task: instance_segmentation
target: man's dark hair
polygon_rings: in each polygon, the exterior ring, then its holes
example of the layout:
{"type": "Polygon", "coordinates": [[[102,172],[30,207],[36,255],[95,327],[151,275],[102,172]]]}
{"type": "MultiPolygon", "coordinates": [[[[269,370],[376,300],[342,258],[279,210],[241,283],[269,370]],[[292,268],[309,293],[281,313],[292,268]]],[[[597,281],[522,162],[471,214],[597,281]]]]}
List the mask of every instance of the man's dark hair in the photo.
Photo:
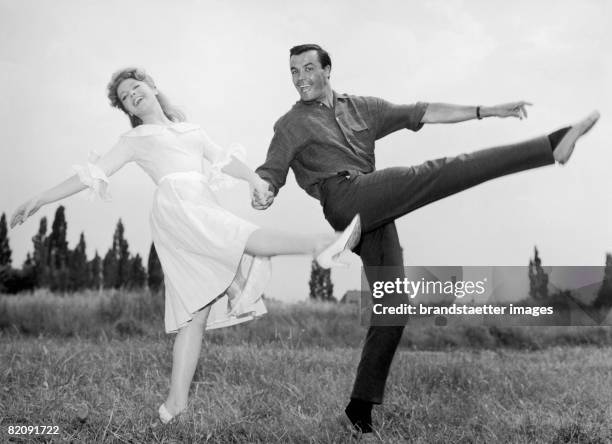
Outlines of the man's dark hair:
{"type": "Polygon", "coordinates": [[[290,49],[290,56],[298,55],[311,50],[315,50],[317,52],[319,61],[323,69],[327,66],[329,66],[331,70],[332,64],[331,59],[329,53],[322,48],[318,45],[314,44],[304,44],[295,46],[290,49]]]}

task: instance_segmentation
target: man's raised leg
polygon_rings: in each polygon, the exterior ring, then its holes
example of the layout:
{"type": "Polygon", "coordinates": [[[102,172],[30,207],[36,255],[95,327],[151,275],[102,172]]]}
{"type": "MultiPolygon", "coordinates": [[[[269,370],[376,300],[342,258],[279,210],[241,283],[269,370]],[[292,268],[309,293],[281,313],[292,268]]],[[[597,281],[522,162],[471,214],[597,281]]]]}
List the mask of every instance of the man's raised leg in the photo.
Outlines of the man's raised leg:
{"type": "Polygon", "coordinates": [[[324,202],[325,215],[336,230],[342,230],[356,213],[360,213],[363,232],[377,229],[414,210],[492,179],[518,172],[555,163],[553,153],[548,137],[544,136],[515,144],[479,150],[454,157],[441,158],[410,167],[392,167],[366,174],[359,174],[349,179],[339,178],[332,179],[335,183],[326,186],[327,193],[324,202]]]}

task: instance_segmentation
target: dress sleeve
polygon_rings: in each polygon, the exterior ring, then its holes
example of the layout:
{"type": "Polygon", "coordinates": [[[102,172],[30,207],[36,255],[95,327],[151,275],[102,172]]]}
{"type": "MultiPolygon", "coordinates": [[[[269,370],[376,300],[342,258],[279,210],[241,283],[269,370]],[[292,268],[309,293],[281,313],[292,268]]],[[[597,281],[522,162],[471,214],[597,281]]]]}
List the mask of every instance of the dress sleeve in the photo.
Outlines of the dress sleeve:
{"type": "Polygon", "coordinates": [[[203,151],[203,155],[210,163],[209,182],[209,186],[215,190],[232,186],[239,182],[238,180],[224,173],[222,169],[231,162],[233,157],[243,162],[246,162],[246,149],[241,145],[237,144],[231,145],[227,150],[221,147],[212,141],[205,131],[201,130],[204,143],[203,151]]]}
{"type": "Polygon", "coordinates": [[[108,189],[109,181],[108,177],[112,175],[127,163],[132,160],[133,152],[127,143],[122,138],[110,151],[101,157],[96,151],[90,151],[88,162],[83,165],[73,165],[72,167],[81,182],[89,188],[88,200],[94,200],[96,197],[104,201],[108,201],[112,199],[108,189]]]}

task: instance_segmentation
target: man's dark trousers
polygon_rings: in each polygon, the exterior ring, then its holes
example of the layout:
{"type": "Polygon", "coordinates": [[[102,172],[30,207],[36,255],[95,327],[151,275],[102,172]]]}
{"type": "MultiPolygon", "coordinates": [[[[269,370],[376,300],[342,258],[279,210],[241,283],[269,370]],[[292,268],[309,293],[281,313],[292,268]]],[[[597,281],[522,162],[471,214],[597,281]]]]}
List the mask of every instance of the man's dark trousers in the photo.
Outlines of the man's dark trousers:
{"type": "MultiPolygon", "coordinates": [[[[554,163],[549,139],[545,136],[515,144],[485,149],[451,158],[442,158],[411,167],[393,167],[366,174],[352,171],[340,172],[338,176],[328,179],[321,184],[321,201],[325,216],[335,230],[339,231],[345,228],[357,212],[361,215],[362,229],[362,239],[355,252],[359,254],[369,283],[386,280],[392,281],[404,276],[402,252],[394,220],[425,205],[492,179],[513,173],[554,163]]],[[[405,326],[379,326],[371,325],[367,333],[351,397],[377,404],[382,403],[385,385],[391,363],[405,326]]]]}

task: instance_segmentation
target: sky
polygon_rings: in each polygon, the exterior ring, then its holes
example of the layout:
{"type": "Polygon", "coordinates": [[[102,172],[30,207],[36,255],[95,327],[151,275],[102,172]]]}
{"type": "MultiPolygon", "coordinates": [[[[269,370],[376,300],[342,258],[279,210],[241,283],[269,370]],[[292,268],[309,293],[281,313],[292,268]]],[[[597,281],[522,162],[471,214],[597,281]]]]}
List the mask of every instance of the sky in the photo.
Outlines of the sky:
{"type": "MultiPolygon", "coordinates": [[[[122,66],[144,66],[165,94],[220,145],[242,144],[248,151],[247,163],[254,168],[264,161],[274,123],[299,98],[290,81],[288,48],[300,43],[318,43],[330,52],[333,64],[331,82],[337,92],[381,97],[397,104],[424,101],[483,106],[525,99],[533,103],[527,120],[488,119],[451,125],[426,125],[419,133],[397,132],[377,142],[377,168],[414,165],[432,159],[522,140],[549,132],[578,120],[596,108],[603,114],[599,124],[581,142],[566,167],[551,166],[498,179],[430,205],[397,220],[406,265],[526,265],[536,244],[545,265],[603,265],[606,252],[612,252],[612,148],[607,141],[612,113],[612,3],[606,0],[572,1],[332,1],[314,0],[304,3],[277,1],[162,1],[0,0],[0,125],[3,136],[0,151],[0,211],[10,215],[20,203],[72,175],[71,165],[87,162],[89,150],[105,153],[130,126],[125,116],[108,105],[105,89],[111,74],[122,66]]],[[[122,218],[131,250],[146,259],[151,241],[148,216],[155,184],[136,166],[130,164],[111,177],[112,203],[90,202],[78,194],[60,203],[66,207],[69,243],[72,248],[83,230],[90,258],[96,249],[102,257],[110,246],[117,219],[122,218]]],[[[224,193],[223,202],[235,213],[262,226],[303,233],[331,231],[317,202],[300,189],[291,175],[270,209],[263,212],[252,209],[246,183],[224,193]]],[[[273,276],[266,295],[292,302],[307,298],[310,257],[273,258],[273,276]]],[[[9,232],[14,266],[21,266],[43,215],[52,221],[58,203],[45,207],[23,225],[9,232]]],[[[332,270],[336,298],[360,286],[360,260],[350,253],[349,267],[332,270]]]]}

